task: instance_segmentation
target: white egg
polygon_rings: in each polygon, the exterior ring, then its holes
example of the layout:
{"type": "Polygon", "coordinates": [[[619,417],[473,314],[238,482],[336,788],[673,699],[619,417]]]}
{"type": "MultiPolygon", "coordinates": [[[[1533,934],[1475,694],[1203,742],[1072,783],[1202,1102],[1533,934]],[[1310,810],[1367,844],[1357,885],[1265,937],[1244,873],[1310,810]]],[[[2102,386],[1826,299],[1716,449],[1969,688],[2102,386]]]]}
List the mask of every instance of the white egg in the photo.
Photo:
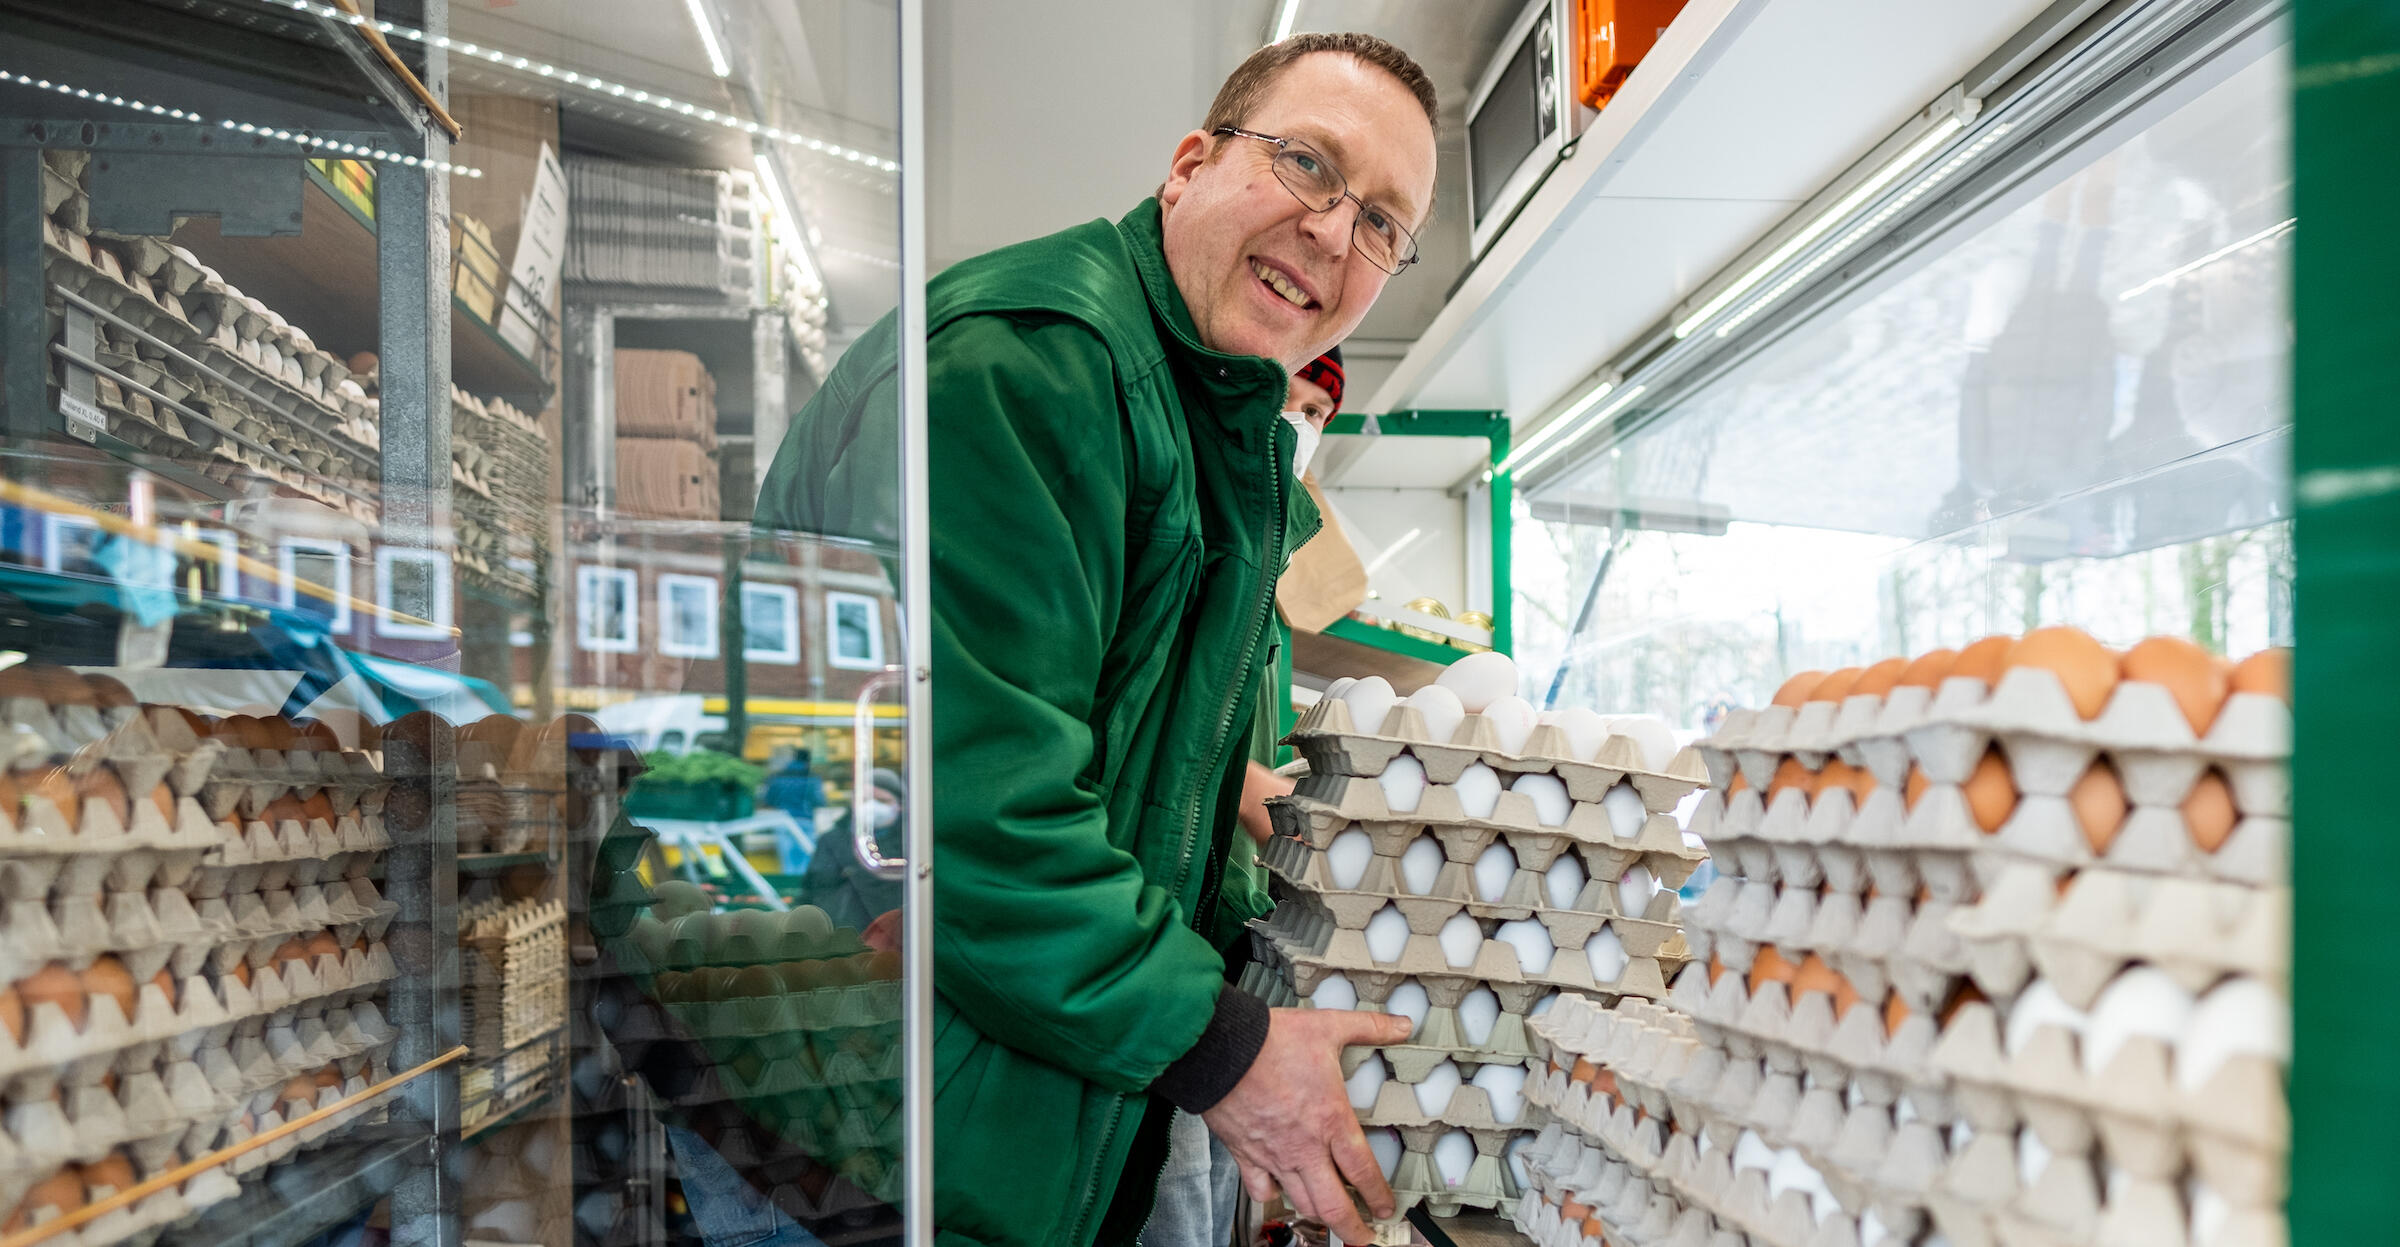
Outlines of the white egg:
{"type": "Polygon", "coordinates": [[[1595,759],[1608,735],[1606,720],[1596,712],[1584,707],[1574,707],[1556,712],[1555,723],[1567,737],[1570,754],[1575,760],[1587,762],[1595,759]]]}
{"type": "Polygon", "coordinates": [[[1653,898],[1661,891],[1661,886],[1649,869],[1642,866],[1634,866],[1626,872],[1619,881],[1619,894],[1620,912],[1629,917],[1639,917],[1645,914],[1653,898]]]}
{"type": "Polygon", "coordinates": [[[1462,1130],[1452,1130],[1441,1136],[1436,1142],[1432,1151],[1435,1169],[1448,1186],[1457,1186],[1465,1181],[1476,1157],[1476,1149],[1471,1137],[1462,1130]]]}
{"type": "Polygon", "coordinates": [[[1425,686],[1409,696],[1404,703],[1415,708],[1424,720],[1429,740],[1440,743],[1448,743],[1454,738],[1466,713],[1456,693],[1444,686],[1436,684],[1425,686]]]}
{"type": "Polygon", "coordinates": [[[1510,657],[1495,650],[1466,655],[1450,664],[1437,679],[1438,684],[1457,695],[1466,713],[1479,713],[1498,699],[1518,692],[1520,678],[1516,665],[1510,657]]]}
{"type": "Polygon", "coordinates": [[[2028,1188],[2033,1187],[2051,1163],[2052,1153],[2048,1146],[2042,1142],[2034,1130],[2028,1127],[2018,1131],[2017,1148],[2020,1184],[2028,1188]]]}
{"type": "Polygon", "coordinates": [[[1822,1176],[1796,1149],[1786,1148],[1775,1152],[1768,1170],[1768,1189],[1770,1203],[1787,1191],[1797,1191],[1812,1196],[1824,1186],[1822,1176]]]}
{"type": "Polygon", "coordinates": [[[1387,904],[1370,919],[1365,929],[1365,938],[1371,958],[1379,963],[1387,964],[1396,963],[1402,955],[1410,933],[1406,918],[1392,905],[1387,904]]]}
{"type": "Polygon", "coordinates": [[[1677,751],[1672,732],[1663,721],[1648,715],[1623,716],[1614,727],[1619,734],[1631,736],[1638,745],[1644,768],[1654,772],[1663,772],[1672,761],[1677,751]]]}
{"type": "Polygon", "coordinates": [[[1914,1105],[1913,1097],[1907,1094],[1902,1094],[1896,1098],[1893,1107],[1894,1126],[1902,1126],[1919,1119],[1921,1115],[1914,1105]]]}
{"type": "Polygon", "coordinates": [[[1955,1156],[1964,1151],[1975,1137],[1975,1131],[1971,1124],[1962,1118],[1953,1121],[1947,1132],[1948,1147],[1951,1155],[1955,1156]]]}
{"type": "Polygon", "coordinates": [[[1545,873],[1544,888],[1546,901],[1552,909],[1573,909],[1588,878],[1582,860],[1572,853],[1561,853],[1545,873]]]}
{"type": "Polygon", "coordinates": [[[1559,827],[1565,823],[1572,808],[1572,802],[1563,781],[1553,774],[1537,773],[1521,775],[1511,786],[1511,790],[1528,796],[1534,804],[1538,821],[1545,826],[1559,827]]]}
{"type": "Polygon", "coordinates": [[[1479,1047],[1489,1042],[1490,1036],[1500,1014],[1500,1007],[1496,995],[1487,987],[1477,987],[1464,997],[1457,1009],[1462,1032],[1470,1044],[1479,1047]]]}
{"type": "Polygon", "coordinates": [[[1385,1002],[1385,1013],[1409,1018],[1412,1023],[1412,1040],[1417,1029],[1421,1029],[1430,1009],[1428,996],[1423,986],[1412,979],[1394,988],[1385,1002]]]}
{"type": "Polygon", "coordinates": [[[1522,1065],[1490,1064],[1478,1069],[1471,1084],[1484,1090],[1491,1102],[1493,1119],[1503,1124],[1514,1124],[1521,1113],[1526,1070],[1522,1065]]]}
{"type": "Polygon", "coordinates": [[[1538,921],[1526,919],[1502,923],[1493,937],[1515,949],[1523,973],[1536,976],[1546,971],[1555,952],[1555,947],[1546,928],[1538,921]]]}
{"type": "Polygon", "coordinates": [[[1428,1116],[1438,1116],[1446,1110],[1451,1097],[1463,1081],[1458,1067],[1452,1061],[1444,1060],[1432,1068],[1425,1078],[1412,1088],[1421,1112],[1428,1116]]]}
{"type": "Polygon", "coordinates": [[[1391,761],[1378,778],[1387,809],[1395,813],[1413,812],[1421,800],[1427,781],[1422,764],[1414,757],[1402,754],[1391,761]]]}
{"type": "Polygon", "coordinates": [[[1532,1143],[1536,1136],[1529,1134],[1518,1134],[1504,1148],[1504,1160],[1518,1187],[1522,1189],[1532,1187],[1531,1176],[1523,1156],[1524,1149],[1532,1143]]]}
{"type": "Polygon", "coordinates": [[[1466,815],[1472,818],[1489,818],[1495,809],[1502,786],[1497,773],[1483,763],[1470,764],[1461,774],[1453,788],[1466,815]]]}
{"type": "Polygon", "coordinates": [[[1890,1232],[1875,1211],[1871,1208],[1861,1214],[1858,1231],[1858,1235],[1860,1247],[1878,1247],[1890,1239],[1890,1232]]]}
{"type": "Polygon", "coordinates": [[[1745,1129],[1738,1134],[1732,1153],[1732,1167],[1737,1171],[1744,1169],[1754,1169],[1764,1173],[1771,1171],[1776,1159],[1775,1149],[1770,1147],[1753,1130],[1745,1129]]]}
{"type": "Polygon", "coordinates": [[[2021,1053],[2039,1028],[2047,1024],[2060,1025],[2079,1037],[2084,1033],[2088,1020],[2086,1015],[2065,1002],[2047,979],[2036,979],[2022,992],[2006,1019],[2004,1041],[2007,1055],[2013,1057],[2021,1053]]]}
{"type": "Polygon", "coordinates": [[[1512,695],[1495,700],[1480,713],[1492,725],[1496,733],[1498,748],[1511,755],[1520,753],[1536,725],[1536,713],[1531,705],[1521,698],[1512,695]]]}
{"type": "Polygon", "coordinates": [[[2197,1247],[2212,1247],[2232,1217],[2232,1208],[2226,1198],[2195,1177],[2187,1183],[2186,1194],[2190,1210],[2191,1241],[2197,1247]]]}
{"type": "Polygon", "coordinates": [[[1639,794],[1630,783],[1621,782],[1611,787],[1604,795],[1601,804],[1609,822],[1612,834],[1619,840],[1631,841],[1638,838],[1647,819],[1647,812],[1639,794]]]}
{"type": "Polygon", "coordinates": [[[1395,1172],[1398,1164],[1404,1153],[1404,1145],[1396,1130],[1389,1127],[1377,1127],[1366,1130],[1367,1142],[1382,1172],[1388,1180],[1395,1172]]]}
{"type": "Polygon", "coordinates": [[[1358,681],[1353,677],[1344,677],[1335,680],[1326,687],[1320,695],[1320,700],[1338,700],[1342,698],[1349,688],[1353,687],[1358,681]]]}
{"type": "Polygon", "coordinates": [[[2194,1008],[2176,1056],[2176,1080],[2185,1091],[2198,1091],[2235,1055],[2259,1055],[2281,1062],[2289,1060],[2291,1048],[2289,1007],[2283,999],[2258,978],[2241,977],[2228,980],[2208,993],[2194,1008]]]}
{"type": "Polygon", "coordinates": [[[1462,912],[1452,916],[1441,928],[1438,938],[1448,963],[1452,968],[1463,969],[1473,965],[1484,941],[1482,930],[1476,918],[1462,912]]]}
{"type": "Polygon", "coordinates": [[[1821,1224],[1829,1218],[1839,1216],[1845,1211],[1839,1199],[1820,1177],[1815,1188],[1809,1192],[1812,1218],[1821,1224]]]}
{"type": "Polygon", "coordinates": [[[1528,1017],[1541,1017],[1555,1007],[1563,993],[1556,990],[1552,990],[1537,1000],[1528,1012],[1528,1017]]]}
{"type": "Polygon", "coordinates": [[[1429,895],[1433,892],[1445,860],[1443,849],[1438,841],[1430,835],[1423,835],[1412,841],[1402,855],[1400,867],[1403,884],[1409,892],[1418,895],[1429,895]]]}
{"type": "Polygon", "coordinates": [[[1327,1010],[1350,1010],[1356,1008],[1357,998],[1355,987],[1344,973],[1336,972],[1327,975],[1310,995],[1310,1003],[1314,1008],[1327,1010]]]}
{"type": "Polygon", "coordinates": [[[1503,898],[1517,870],[1517,861],[1514,853],[1506,843],[1495,842],[1478,857],[1473,868],[1477,898],[1486,903],[1497,903],[1503,898]]]}
{"type": "Polygon", "coordinates": [[[1349,1102],[1354,1109],[1364,1112],[1372,1109],[1382,1088],[1388,1080],[1389,1075],[1384,1059],[1378,1055],[1370,1055],[1346,1081],[1349,1102]]]}
{"type": "Polygon", "coordinates": [[[1600,984],[1613,983],[1622,975],[1628,963],[1628,956],[1620,939],[1612,927],[1604,927],[1586,942],[1584,950],[1594,982],[1600,984]]]}
{"type": "Polygon", "coordinates": [[[2160,1040],[2171,1049],[2188,1031],[2194,1010],[2194,997],[2162,971],[2152,966],[2136,966],[2122,973],[2105,988],[2093,1004],[2080,1052],[2086,1073],[2097,1077],[2131,1037],[2144,1036],[2160,1040]]]}
{"type": "Polygon", "coordinates": [[[1365,831],[1353,828],[1337,834],[1326,850],[1328,870],[1336,889],[1357,889],[1373,856],[1372,841],[1365,831]]]}
{"type": "Polygon", "coordinates": [[[1349,710],[1353,726],[1358,732],[1370,734],[1379,733],[1396,699],[1396,694],[1388,681],[1378,675],[1359,679],[1340,694],[1349,710]]]}

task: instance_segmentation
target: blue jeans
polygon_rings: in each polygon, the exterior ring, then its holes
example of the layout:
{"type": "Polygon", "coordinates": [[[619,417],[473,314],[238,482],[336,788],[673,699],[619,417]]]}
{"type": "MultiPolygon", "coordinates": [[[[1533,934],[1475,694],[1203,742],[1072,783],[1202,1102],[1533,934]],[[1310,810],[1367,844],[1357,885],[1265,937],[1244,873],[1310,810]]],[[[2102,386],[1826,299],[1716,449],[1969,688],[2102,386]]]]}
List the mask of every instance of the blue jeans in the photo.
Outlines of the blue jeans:
{"type": "Polygon", "coordinates": [[[683,1193],[706,1247],[824,1247],[821,1240],[773,1206],[700,1137],[680,1127],[667,1126],[667,1135],[677,1163],[683,1193]]]}
{"type": "Polygon", "coordinates": [[[1201,1118],[1177,1109],[1170,1126],[1170,1149],[1167,1164],[1160,1177],[1153,1213],[1137,1238],[1138,1247],[1226,1247],[1231,1242],[1239,1188],[1239,1169],[1227,1148],[1210,1133],[1201,1118]]]}

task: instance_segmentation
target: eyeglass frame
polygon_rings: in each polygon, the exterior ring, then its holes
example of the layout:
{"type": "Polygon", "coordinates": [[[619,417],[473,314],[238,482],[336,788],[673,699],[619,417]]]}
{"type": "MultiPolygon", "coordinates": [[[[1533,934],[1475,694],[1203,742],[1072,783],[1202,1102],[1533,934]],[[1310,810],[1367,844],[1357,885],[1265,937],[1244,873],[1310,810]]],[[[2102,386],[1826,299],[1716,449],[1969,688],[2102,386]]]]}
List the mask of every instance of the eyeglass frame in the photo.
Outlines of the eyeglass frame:
{"type": "Polygon", "coordinates": [[[1371,264],[1393,277],[1422,259],[1416,235],[1399,221],[1398,214],[1386,207],[1371,204],[1349,189],[1347,178],[1329,157],[1319,150],[1303,141],[1286,136],[1275,136],[1231,126],[1221,126],[1210,132],[1215,137],[1236,136],[1264,142],[1276,147],[1278,156],[1296,148],[1316,157],[1341,186],[1340,196],[1323,207],[1316,207],[1280,177],[1275,178],[1293,198],[1313,214],[1331,212],[1344,198],[1357,203],[1360,211],[1353,216],[1352,231],[1354,237],[1364,212],[1371,209],[1388,216],[1408,246],[1407,254],[1397,260],[1397,267],[1388,269],[1368,256],[1371,264]]]}

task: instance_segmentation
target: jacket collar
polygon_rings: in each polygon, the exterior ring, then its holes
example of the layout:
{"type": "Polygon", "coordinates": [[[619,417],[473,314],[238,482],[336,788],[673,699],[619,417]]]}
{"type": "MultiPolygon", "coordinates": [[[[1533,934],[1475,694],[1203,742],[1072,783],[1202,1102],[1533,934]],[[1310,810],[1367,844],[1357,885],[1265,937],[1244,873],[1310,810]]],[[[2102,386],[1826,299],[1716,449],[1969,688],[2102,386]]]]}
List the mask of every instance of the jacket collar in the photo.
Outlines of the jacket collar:
{"type": "Polygon", "coordinates": [[[1163,247],[1163,212],[1157,198],[1146,199],[1116,223],[1139,274],[1155,318],[1186,356],[1205,388],[1222,401],[1209,404],[1222,423],[1245,433],[1270,434],[1274,423],[1243,419],[1245,402],[1257,400],[1261,390],[1272,391],[1273,400],[1267,411],[1269,417],[1280,412],[1290,379],[1279,363],[1262,357],[1219,352],[1201,345],[1191,313],[1169,271],[1163,247]]]}

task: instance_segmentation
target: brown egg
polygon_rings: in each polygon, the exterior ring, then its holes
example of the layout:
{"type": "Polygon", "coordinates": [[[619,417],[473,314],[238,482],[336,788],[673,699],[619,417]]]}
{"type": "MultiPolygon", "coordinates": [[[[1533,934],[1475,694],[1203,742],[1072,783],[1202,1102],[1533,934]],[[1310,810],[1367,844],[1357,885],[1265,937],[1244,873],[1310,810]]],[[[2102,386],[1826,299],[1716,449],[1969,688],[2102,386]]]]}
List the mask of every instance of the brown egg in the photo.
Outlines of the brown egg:
{"type": "Polygon", "coordinates": [[[1775,946],[1761,944],[1755,952],[1748,980],[1749,990],[1754,996],[1768,981],[1791,985],[1796,974],[1796,967],[1781,955],[1775,946]]]}
{"type": "Polygon", "coordinates": [[[2204,773],[2181,807],[2188,833],[2196,845],[2204,852],[2213,853],[2227,840],[2239,820],[2229,786],[2220,772],[2213,768],[2204,773]]]}
{"type": "Polygon", "coordinates": [[[249,965],[246,960],[237,960],[230,969],[229,974],[237,981],[245,987],[250,986],[252,979],[252,973],[249,965]]]}
{"type": "Polygon", "coordinates": [[[1940,1025],[1945,1030],[1951,1025],[1960,1011],[1970,1004],[1987,1002],[1987,997],[1971,983],[1962,983],[1941,1011],[1939,1019],[1940,1025]]]}
{"type": "Polygon", "coordinates": [[[1864,767],[1853,768],[1851,775],[1850,786],[1855,802],[1861,804],[1879,787],[1879,782],[1871,770],[1864,767]]]}
{"type": "Polygon", "coordinates": [[[1614,1099],[1619,1095],[1619,1088],[1612,1069],[1600,1068],[1590,1082],[1594,1091],[1614,1099]]]}
{"type": "Polygon", "coordinates": [[[342,950],[335,936],[328,930],[321,929],[308,937],[303,946],[308,957],[312,960],[318,957],[329,955],[339,957],[342,950]]]}
{"type": "Polygon", "coordinates": [[[289,820],[305,823],[307,816],[305,807],[299,799],[287,793],[269,802],[262,811],[262,820],[273,826],[279,826],[284,821],[289,820]]]}
{"type": "Polygon", "coordinates": [[[1818,777],[1816,792],[1819,796],[1839,790],[1851,794],[1854,803],[1861,799],[1857,783],[1860,770],[1836,757],[1828,760],[1818,777]]]}
{"type": "Polygon", "coordinates": [[[1804,956],[1797,968],[1791,983],[1791,994],[1794,1001],[1813,992],[1822,992],[1830,996],[1837,995],[1844,982],[1843,977],[1837,973],[1819,956],[1812,952],[1804,956]]]}
{"type": "Polygon", "coordinates": [[[150,797],[151,802],[161,815],[170,825],[174,822],[176,811],[176,800],[172,789],[165,782],[154,785],[150,797]]]}
{"type": "Polygon", "coordinates": [[[1786,789],[1795,788],[1812,798],[1818,789],[1819,775],[1801,765],[1797,759],[1787,756],[1779,766],[1765,795],[1770,803],[1786,789]]]}
{"type": "Polygon", "coordinates": [[[1560,1209],[1562,1220],[1572,1222],[1579,1222],[1593,1213],[1591,1206],[1570,1199],[1563,1202],[1560,1209]]]}
{"type": "Polygon", "coordinates": [[[328,1065],[317,1070],[314,1075],[315,1087],[320,1088],[338,1086],[344,1081],[338,1067],[334,1065],[328,1065]]]}
{"type": "Polygon", "coordinates": [[[1948,677],[1969,677],[1981,680],[1988,684],[1995,683],[2006,666],[2011,652],[2017,643],[2014,638],[2003,635],[1993,635],[1978,640],[1959,651],[1948,673],[1948,677]]]}
{"type": "Polygon", "coordinates": [[[129,1189],[139,1184],[132,1163],[123,1153],[118,1152],[81,1167],[80,1176],[89,1198],[97,1199],[129,1189]]]}
{"type": "Polygon", "coordinates": [[[303,941],[295,937],[286,941],[275,949],[271,959],[271,965],[280,973],[283,966],[292,961],[307,962],[309,958],[306,945],[303,941]]]}
{"type": "Polygon", "coordinates": [[[2187,640],[2164,635],[2145,639],[2126,651],[2119,663],[2123,680],[2161,685],[2171,694],[2195,734],[2204,735],[2213,723],[2229,690],[2229,676],[2214,656],[2187,640]]]}
{"type": "Polygon", "coordinates": [[[1600,1219],[1596,1214],[1584,1218],[1579,1225],[1583,1236],[1596,1241],[1600,1247],[1608,1247],[1605,1228],[1600,1219]]]}
{"type": "Polygon", "coordinates": [[[36,1214],[53,1209],[57,1215],[64,1215],[82,1208],[86,1202],[82,1176],[74,1169],[63,1169],[31,1187],[1,1230],[14,1232],[32,1224],[36,1214]]]}
{"type": "Polygon", "coordinates": [[[323,721],[311,718],[295,723],[296,747],[304,751],[315,752],[339,752],[343,746],[335,729],[323,721]]]}
{"type": "Polygon", "coordinates": [[[2068,799],[2092,852],[2096,854],[2104,854],[2127,817],[2128,806],[2120,778],[2107,760],[2101,759],[2094,762],[2070,789],[2068,799]]]}
{"type": "Polygon", "coordinates": [[[23,697],[37,699],[51,706],[99,705],[95,691],[79,674],[67,668],[48,664],[24,663],[0,673],[0,697],[23,697]]]}
{"type": "Polygon", "coordinates": [[[1901,676],[1908,667],[1908,660],[1901,657],[1891,657],[1873,664],[1862,670],[1851,692],[1852,696],[1865,695],[1884,696],[1897,685],[1901,676]]]}
{"type": "Polygon", "coordinates": [[[124,1017],[130,1020],[134,1014],[135,998],[135,983],[130,973],[119,959],[112,954],[102,954],[81,976],[81,981],[88,995],[95,999],[104,995],[115,999],[124,1017]]]}
{"type": "Polygon", "coordinates": [[[161,968],[149,982],[160,989],[170,1007],[178,1006],[178,994],[176,981],[167,969],[161,968]]]}
{"type": "Polygon", "coordinates": [[[2016,807],[2018,796],[2009,767],[1997,747],[1989,748],[1963,786],[1964,794],[1975,822],[1985,833],[1994,833],[2004,824],[2016,807]]]}
{"type": "Polygon", "coordinates": [[[371,376],[379,373],[379,358],[375,352],[361,351],[354,354],[346,361],[345,366],[350,373],[371,376]]]}
{"type": "Polygon", "coordinates": [[[1706,966],[1706,972],[1712,988],[1726,971],[1727,967],[1723,963],[1720,956],[1712,952],[1706,966]]]}
{"type": "Polygon", "coordinates": [[[1578,1057],[1570,1070],[1569,1078],[1571,1082],[1590,1085],[1599,1071],[1597,1065],[1587,1057],[1578,1057]]]}
{"type": "Polygon", "coordinates": [[[1815,688],[1807,700],[1814,703],[1820,701],[1838,703],[1850,696],[1863,673],[1863,669],[1855,667],[1837,669],[1825,677],[1815,688]]]}
{"type": "Polygon", "coordinates": [[[299,746],[299,733],[290,720],[278,716],[262,717],[258,720],[263,738],[267,743],[267,747],[287,751],[293,750],[299,746]]]}
{"type": "Polygon", "coordinates": [[[2232,669],[2229,683],[2231,692],[2264,694],[2277,697],[2289,704],[2291,700],[2291,650],[2279,647],[2263,650],[2243,660],[2232,669]]]}
{"type": "MultiPolygon", "coordinates": [[[[296,1101],[306,1105],[313,1105],[317,1086],[313,1075],[301,1074],[287,1081],[278,1097],[278,1104],[289,1104],[296,1101]]],[[[295,1114],[286,1113],[287,1121],[295,1114]]]]}
{"type": "Polygon", "coordinates": [[[2055,673],[2080,717],[2089,721],[2102,712],[2119,680],[2119,662],[2109,650],[2082,630],[2069,627],[2048,627],[2029,632],[2009,654],[2008,667],[2039,667],[2055,673]]]}
{"type": "Polygon", "coordinates": [[[1747,778],[1745,774],[1737,770],[1726,789],[1726,795],[1730,796],[1747,790],[1749,786],[1747,778]]]}
{"type": "Polygon", "coordinates": [[[1904,801],[1906,808],[1913,810],[1921,796],[1930,788],[1930,782],[1918,766],[1912,762],[1904,787],[1904,801]]]}
{"type": "Polygon", "coordinates": [[[122,782],[111,767],[103,765],[94,768],[79,780],[72,783],[77,800],[75,805],[67,808],[74,810],[79,816],[82,801],[98,799],[107,807],[120,826],[128,825],[131,817],[130,799],[122,782]]]}
{"type": "Polygon", "coordinates": [[[1951,673],[1958,656],[1956,652],[1948,649],[1936,649],[1919,656],[1905,666],[1894,686],[1935,688],[1951,673]]]}
{"type": "Polygon", "coordinates": [[[93,673],[83,675],[83,682],[92,695],[94,703],[104,710],[111,710],[138,705],[138,701],[127,686],[115,678],[101,674],[93,673]]]}
{"type": "Polygon", "coordinates": [[[1817,670],[1809,670],[1793,675],[1780,687],[1771,701],[1771,705],[1796,707],[1811,699],[1815,689],[1825,678],[1825,673],[1817,670]]]}
{"type": "Polygon", "coordinates": [[[71,824],[78,823],[80,816],[80,803],[76,784],[62,767],[44,767],[34,772],[19,772],[15,779],[25,798],[39,797],[49,800],[71,824]]]}
{"type": "Polygon", "coordinates": [[[301,801],[301,817],[304,822],[322,820],[330,824],[338,817],[331,800],[323,791],[318,791],[301,801]]]}
{"type": "Polygon", "coordinates": [[[1910,1011],[1905,1001],[1899,993],[1895,992],[1886,1000],[1884,1008],[1884,1019],[1887,1035],[1895,1034],[1910,1015],[1910,1011]]]}
{"type": "Polygon", "coordinates": [[[1844,1018],[1852,1008],[1863,1002],[1863,997],[1855,985],[1845,976],[1838,976],[1839,982],[1833,994],[1834,1009],[1837,1019],[1844,1018]]]}
{"type": "Polygon", "coordinates": [[[5,1027],[11,1041],[21,1043],[24,1037],[26,1019],[24,1005],[13,984],[0,985],[0,1027],[5,1027]]]}
{"type": "Polygon", "coordinates": [[[57,1005],[74,1029],[80,1032],[85,1022],[87,999],[84,980],[61,963],[52,962],[19,981],[15,987],[29,1018],[35,1009],[44,1004],[57,1005]]]}

